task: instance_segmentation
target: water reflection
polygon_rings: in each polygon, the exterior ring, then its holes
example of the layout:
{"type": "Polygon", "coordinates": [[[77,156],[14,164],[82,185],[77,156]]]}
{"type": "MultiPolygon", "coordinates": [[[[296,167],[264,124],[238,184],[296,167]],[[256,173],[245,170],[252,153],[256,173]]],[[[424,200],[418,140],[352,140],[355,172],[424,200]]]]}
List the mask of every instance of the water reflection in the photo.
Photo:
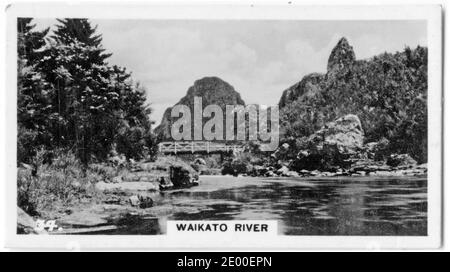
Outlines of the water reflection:
{"type": "Polygon", "coordinates": [[[427,235],[427,180],[422,178],[373,179],[359,178],[334,179],[330,178],[309,180],[299,179],[275,179],[216,177],[202,177],[200,187],[167,194],[156,205],[173,207],[175,212],[164,218],[159,218],[157,223],[139,219],[135,222],[126,222],[130,226],[126,233],[157,234],[165,231],[165,220],[278,220],[280,234],[291,235],[427,235]]]}

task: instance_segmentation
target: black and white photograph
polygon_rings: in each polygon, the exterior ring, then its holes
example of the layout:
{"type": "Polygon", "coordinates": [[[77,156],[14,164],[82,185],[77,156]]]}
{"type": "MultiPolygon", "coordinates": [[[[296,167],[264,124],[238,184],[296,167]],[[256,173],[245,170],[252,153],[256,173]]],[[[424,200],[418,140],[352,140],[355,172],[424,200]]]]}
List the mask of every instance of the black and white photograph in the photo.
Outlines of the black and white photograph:
{"type": "MultiPolygon", "coordinates": [[[[440,64],[435,62],[440,52],[429,45],[441,41],[427,16],[440,15],[438,8],[424,8],[424,18],[409,16],[327,17],[313,18],[309,15],[284,18],[254,16],[250,18],[149,17],[120,16],[113,18],[86,13],[37,14],[30,17],[17,12],[10,21],[14,23],[14,61],[13,79],[17,90],[7,90],[16,102],[12,111],[15,158],[15,180],[6,180],[15,186],[15,232],[18,237],[49,235],[59,237],[101,237],[106,240],[113,236],[170,238],[172,234],[196,237],[229,232],[272,239],[345,237],[412,237],[423,238],[439,236],[435,227],[439,206],[440,182],[441,111],[440,64]]],[[[374,14],[390,13],[387,7],[374,14]]]]}

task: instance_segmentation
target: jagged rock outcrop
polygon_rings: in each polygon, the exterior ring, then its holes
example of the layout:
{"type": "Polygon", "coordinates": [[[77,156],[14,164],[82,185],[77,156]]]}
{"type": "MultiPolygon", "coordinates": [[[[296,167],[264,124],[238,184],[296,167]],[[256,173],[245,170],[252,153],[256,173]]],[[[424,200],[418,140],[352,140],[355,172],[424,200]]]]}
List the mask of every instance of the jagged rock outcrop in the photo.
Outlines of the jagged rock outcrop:
{"type": "Polygon", "coordinates": [[[427,161],[426,112],[427,74],[427,48],[419,46],[414,49],[407,47],[402,52],[385,53],[363,60],[356,60],[353,48],[345,38],[341,38],[333,49],[328,59],[327,70],[324,75],[316,74],[307,75],[300,81],[284,91],[279,103],[280,109],[280,138],[282,143],[288,142],[292,147],[289,152],[278,152],[275,157],[289,160],[296,157],[298,151],[296,141],[308,137],[328,122],[332,121],[337,117],[352,113],[360,118],[368,144],[364,148],[363,154],[369,159],[377,161],[385,161],[392,153],[403,154],[407,153],[420,164],[427,161]]]}
{"type": "Polygon", "coordinates": [[[355,54],[353,48],[349,43],[345,37],[342,37],[337,44],[333,49],[329,57],[327,67],[327,72],[329,73],[334,71],[335,70],[339,70],[345,67],[349,67],[350,66],[354,63],[356,59],[355,54]]]}
{"type": "Polygon", "coordinates": [[[359,118],[355,115],[349,114],[337,119],[333,122],[328,123],[318,131],[303,140],[300,144],[300,151],[291,168],[299,171],[304,169],[311,170],[329,170],[334,167],[340,168],[349,166],[348,160],[358,155],[363,148],[364,134],[359,118]]]}
{"type": "Polygon", "coordinates": [[[312,73],[305,76],[297,83],[285,90],[282,95],[279,102],[279,107],[282,108],[294,101],[301,99],[307,99],[321,92],[324,88],[324,84],[328,81],[334,80],[335,75],[342,71],[345,68],[349,68],[355,63],[356,59],[353,49],[345,37],[342,37],[332,51],[329,57],[327,67],[327,74],[312,73]]]}
{"type": "MultiPolygon", "coordinates": [[[[202,97],[202,105],[204,109],[208,105],[217,105],[221,107],[224,113],[224,119],[225,117],[225,105],[245,105],[245,103],[238,92],[228,83],[217,77],[205,77],[195,81],[193,86],[189,88],[186,95],[177,103],[174,105],[187,105],[193,113],[194,103],[194,97],[202,97]]],[[[170,115],[172,108],[167,108],[159,126],[155,128],[155,133],[159,135],[163,139],[167,140],[171,139],[171,125],[173,121],[170,115]]],[[[191,123],[193,126],[193,121],[191,123]]]]}

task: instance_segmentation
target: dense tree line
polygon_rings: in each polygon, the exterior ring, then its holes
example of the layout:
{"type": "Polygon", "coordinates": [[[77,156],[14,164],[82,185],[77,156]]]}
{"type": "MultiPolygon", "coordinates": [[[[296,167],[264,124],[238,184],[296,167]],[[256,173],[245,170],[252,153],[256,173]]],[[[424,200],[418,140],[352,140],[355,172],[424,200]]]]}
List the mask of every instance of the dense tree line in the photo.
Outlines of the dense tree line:
{"type": "Polygon", "coordinates": [[[382,141],[389,142],[385,154],[400,153],[408,153],[420,162],[427,162],[427,48],[418,46],[415,50],[407,47],[403,52],[381,54],[368,60],[352,60],[336,69],[329,70],[326,75],[321,75],[319,83],[306,78],[308,84],[304,86],[299,85],[302,89],[290,95],[298,95],[291,101],[287,101],[286,94],[280,102],[282,107],[280,116],[283,133],[283,142],[294,142],[302,137],[308,136],[321,127],[327,122],[332,121],[346,114],[355,114],[360,118],[365,134],[365,142],[375,142],[382,141]]]}
{"type": "Polygon", "coordinates": [[[18,162],[29,162],[39,148],[53,150],[57,148],[73,151],[83,163],[105,160],[111,153],[119,152],[130,158],[138,159],[156,154],[155,138],[151,132],[150,109],[146,100],[145,89],[138,83],[133,82],[131,75],[125,68],[110,65],[107,61],[110,56],[102,46],[102,38],[87,19],[59,19],[54,31],[50,34],[49,28],[41,31],[36,30],[31,18],[18,18],[18,162]]]}

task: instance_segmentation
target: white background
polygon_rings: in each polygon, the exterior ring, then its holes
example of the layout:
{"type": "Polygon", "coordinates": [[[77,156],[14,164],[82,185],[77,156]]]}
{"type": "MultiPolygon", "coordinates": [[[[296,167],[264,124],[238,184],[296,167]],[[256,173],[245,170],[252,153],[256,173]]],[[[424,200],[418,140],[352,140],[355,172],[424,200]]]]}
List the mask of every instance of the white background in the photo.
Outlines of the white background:
{"type": "MultiPolygon", "coordinates": [[[[0,249],[7,251],[4,247],[6,225],[5,214],[6,192],[5,187],[7,180],[5,176],[4,166],[6,165],[6,161],[12,159],[7,157],[6,146],[6,133],[8,133],[5,126],[7,117],[5,108],[6,96],[6,85],[5,80],[6,70],[5,66],[6,60],[6,43],[1,42],[3,49],[0,60],[0,82],[2,82],[2,90],[0,93],[0,124],[0,214],[0,249]]],[[[289,2],[293,5],[302,4],[318,5],[322,4],[335,5],[357,5],[368,4],[373,5],[424,4],[439,4],[443,6],[444,14],[447,6],[444,0],[440,1],[438,0],[406,1],[395,0],[383,1],[325,1],[321,0],[309,1],[294,1],[247,1],[249,4],[254,3],[275,3],[289,5],[289,2]]],[[[450,201],[445,196],[450,195],[449,186],[445,186],[445,182],[449,177],[448,172],[445,170],[446,164],[444,159],[443,169],[444,169],[444,203],[443,212],[444,210],[443,246],[440,250],[450,251],[450,247],[448,241],[450,229],[447,216],[450,209],[449,205],[450,201]]],[[[2,3],[2,18],[0,21],[0,35],[4,40],[6,36],[6,24],[5,11],[7,3],[2,3]]],[[[448,132],[449,125],[448,120],[450,120],[449,111],[444,109],[444,140],[448,132]]],[[[447,21],[444,21],[444,34],[443,39],[445,52],[448,47],[445,43],[445,38],[449,32],[450,27],[447,21]]],[[[233,3],[233,1],[220,1],[210,0],[202,2],[205,3],[233,3]]],[[[449,54],[444,54],[445,58],[444,68],[449,62],[449,54]]],[[[174,4],[187,2],[191,3],[194,1],[170,1],[174,4]]],[[[42,2],[40,1],[14,1],[15,3],[26,2],[42,2]]],[[[444,78],[448,78],[448,69],[444,71],[444,78]]],[[[448,147],[444,145],[444,149],[445,155],[448,154],[448,147]]],[[[111,2],[109,1],[97,0],[96,2],[111,2]]],[[[86,2],[90,2],[80,0],[75,3],[86,2]]],[[[134,0],[132,3],[143,2],[134,0]]],[[[159,2],[157,1],[144,1],[147,2],[159,2]]],[[[199,1],[193,3],[202,3],[199,1]]],[[[444,97],[446,92],[444,88],[444,97]]]]}

